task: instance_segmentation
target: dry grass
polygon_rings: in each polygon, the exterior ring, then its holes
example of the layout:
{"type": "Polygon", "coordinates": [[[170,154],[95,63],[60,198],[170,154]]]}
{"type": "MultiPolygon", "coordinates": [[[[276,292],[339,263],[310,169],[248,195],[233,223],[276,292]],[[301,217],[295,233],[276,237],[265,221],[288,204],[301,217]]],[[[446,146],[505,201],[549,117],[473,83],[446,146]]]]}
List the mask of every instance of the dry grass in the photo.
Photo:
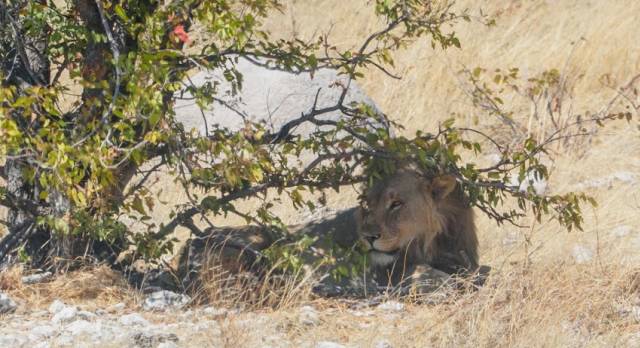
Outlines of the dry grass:
{"type": "Polygon", "coordinates": [[[129,306],[135,306],[139,298],[139,293],[129,287],[127,282],[121,274],[105,266],[101,266],[74,271],[60,275],[51,281],[42,283],[28,285],[21,283],[22,269],[15,267],[0,273],[0,290],[21,301],[23,310],[46,309],[55,298],[69,304],[81,305],[86,308],[104,308],[117,303],[124,303],[129,306]]]}
{"type": "MultiPolygon", "coordinates": [[[[599,207],[585,210],[584,231],[568,233],[551,220],[538,223],[525,219],[530,228],[520,229],[507,225],[499,225],[478,213],[482,263],[491,265],[495,271],[485,287],[476,292],[453,295],[447,302],[435,305],[408,304],[407,311],[400,314],[376,313],[361,318],[337,302],[323,302],[316,305],[325,308],[318,326],[305,327],[293,320],[289,304],[310,299],[294,285],[286,292],[290,299],[280,310],[264,312],[270,323],[262,330],[248,330],[238,323],[225,324],[227,346],[249,346],[272,332],[282,333],[293,342],[332,340],[355,346],[371,347],[383,338],[396,347],[472,347],[637,346],[640,341],[640,305],[639,272],[640,222],[637,218],[640,200],[636,184],[613,180],[612,184],[589,188],[588,192],[598,200],[599,207]],[[593,260],[577,263],[572,254],[580,246],[593,251],[593,260]],[[629,226],[628,234],[616,234],[611,231],[620,226],[629,226]]],[[[406,135],[418,130],[430,131],[453,113],[469,114],[476,112],[465,94],[458,72],[462,67],[482,66],[488,69],[518,67],[524,76],[532,76],[551,68],[558,68],[572,80],[571,97],[573,115],[600,110],[617,92],[610,86],[619,86],[640,72],[640,42],[637,35],[637,15],[640,11],[640,2],[631,0],[600,2],[577,0],[555,1],[522,1],[502,0],[480,1],[458,1],[458,7],[469,7],[477,14],[479,7],[497,19],[497,26],[489,28],[477,23],[463,24],[455,28],[461,39],[463,49],[444,52],[431,49],[429,41],[418,43],[398,54],[396,68],[404,77],[400,82],[373,71],[360,83],[389,116],[407,127],[406,135]]],[[[608,177],[619,172],[628,172],[640,179],[640,134],[625,122],[615,122],[596,134],[580,151],[561,149],[555,156],[549,190],[559,192],[579,189],[582,182],[608,177]]],[[[312,1],[290,0],[286,12],[266,25],[280,36],[289,36],[292,32],[308,37],[333,25],[332,38],[341,46],[348,47],[360,41],[378,25],[363,1],[312,1]]],[[[102,284],[90,273],[69,274],[49,284],[14,288],[15,275],[3,273],[0,283],[9,293],[39,305],[55,297],[68,298],[71,302],[92,298],[106,302],[132,298],[114,277],[102,284]]],[[[516,121],[526,126],[531,113],[527,100],[514,98],[504,101],[516,111],[516,121]]],[[[338,208],[349,207],[355,200],[354,192],[345,191],[329,196],[329,205],[338,208]]],[[[162,177],[157,186],[164,188],[164,200],[172,202],[186,201],[180,189],[169,190],[170,180],[162,177]]],[[[300,215],[283,204],[276,212],[287,221],[295,222],[300,215]]],[[[241,292],[229,298],[219,295],[216,300],[227,303],[246,295],[241,292]]],[[[154,213],[160,222],[169,214],[159,206],[154,213]]],[[[215,295],[223,282],[216,280],[209,291],[215,295]]],[[[242,221],[216,219],[221,224],[236,224],[242,221]]],[[[249,201],[243,208],[252,209],[249,201]]]]}

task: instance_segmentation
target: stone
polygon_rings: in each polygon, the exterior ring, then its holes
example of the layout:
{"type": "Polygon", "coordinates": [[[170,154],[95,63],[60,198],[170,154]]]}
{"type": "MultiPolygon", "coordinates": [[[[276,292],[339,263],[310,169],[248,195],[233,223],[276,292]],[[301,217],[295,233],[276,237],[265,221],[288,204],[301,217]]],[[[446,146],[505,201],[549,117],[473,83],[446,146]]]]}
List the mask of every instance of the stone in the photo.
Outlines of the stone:
{"type": "Polygon", "coordinates": [[[118,312],[124,310],[126,307],[127,306],[123,303],[118,303],[108,307],[106,310],[108,312],[118,312]]]}
{"type": "Polygon", "coordinates": [[[125,315],[124,315],[119,318],[119,323],[126,326],[145,326],[149,325],[149,322],[139,314],[137,313],[133,313],[125,315]]]}
{"type": "Polygon", "coordinates": [[[572,250],[572,254],[576,262],[576,263],[581,264],[589,262],[593,259],[593,251],[590,249],[584,246],[580,245],[575,245],[572,250]]]}
{"type": "Polygon", "coordinates": [[[162,342],[156,347],[159,348],[178,348],[178,345],[175,343],[170,341],[168,342],[162,342]]]}
{"type": "Polygon", "coordinates": [[[45,272],[41,273],[25,276],[24,275],[21,279],[23,284],[33,284],[45,282],[51,279],[53,274],[51,273],[53,272],[45,272]]]}
{"type": "Polygon", "coordinates": [[[303,325],[314,326],[318,324],[319,324],[320,320],[319,315],[315,308],[311,306],[304,306],[300,308],[298,316],[299,322],[303,325]]]}
{"type": "Polygon", "coordinates": [[[388,342],[384,340],[380,340],[382,341],[378,341],[375,345],[375,348],[393,348],[393,346],[388,342]]]}
{"type": "Polygon", "coordinates": [[[315,348],[346,348],[345,346],[334,342],[328,341],[321,341],[316,344],[315,348]]]}
{"type": "MultiPolygon", "coordinates": [[[[183,124],[186,130],[196,129],[203,135],[212,130],[215,124],[231,130],[239,130],[244,124],[244,119],[255,122],[264,122],[267,130],[276,131],[293,118],[298,118],[301,114],[309,111],[313,106],[317,96],[317,110],[336,105],[342,93],[341,84],[346,84],[348,78],[339,75],[333,69],[318,69],[312,78],[307,74],[297,74],[269,69],[255,64],[241,57],[235,67],[242,75],[252,77],[244,79],[242,90],[235,94],[231,83],[226,80],[221,70],[209,71],[202,71],[191,77],[189,81],[200,87],[208,83],[216,83],[218,92],[216,96],[218,100],[211,105],[209,109],[201,111],[190,92],[180,91],[176,93],[177,99],[174,108],[177,120],[183,124]]],[[[378,113],[378,108],[358,85],[356,81],[351,82],[344,101],[344,106],[354,102],[367,104],[378,113]]],[[[316,129],[315,125],[301,124],[292,133],[306,136],[316,129]]],[[[336,120],[347,117],[340,112],[332,112],[317,116],[322,120],[336,120]]]]}
{"type": "Polygon", "coordinates": [[[33,340],[39,340],[48,338],[54,336],[56,332],[56,330],[53,326],[49,325],[41,325],[32,328],[29,334],[30,339],[33,340]]]}
{"type": "Polygon", "coordinates": [[[85,335],[91,335],[95,334],[99,332],[99,328],[94,324],[88,321],[81,319],[74,321],[69,324],[64,329],[74,336],[85,335]]]}
{"type": "Polygon", "coordinates": [[[96,318],[97,316],[96,314],[89,311],[84,311],[84,310],[78,312],[78,317],[85,320],[91,320],[96,318]]]}
{"type": "Polygon", "coordinates": [[[188,304],[192,300],[189,296],[181,294],[177,294],[173,292],[165,290],[161,290],[163,291],[158,291],[151,294],[146,298],[143,304],[143,308],[146,310],[165,310],[171,308],[181,308],[188,304]]]}
{"type": "Polygon", "coordinates": [[[163,333],[141,332],[133,334],[131,338],[135,345],[141,348],[153,348],[158,346],[163,343],[173,343],[178,342],[178,338],[175,334],[171,333],[163,333]]]}
{"type": "Polygon", "coordinates": [[[625,225],[621,225],[616,227],[610,232],[616,237],[621,238],[631,234],[632,230],[631,226],[625,225]]]}
{"type": "Polygon", "coordinates": [[[390,300],[392,301],[388,301],[384,302],[377,306],[378,309],[386,311],[395,312],[403,311],[405,306],[403,305],[405,304],[396,301],[390,300]]]}
{"type": "Polygon", "coordinates": [[[210,306],[206,307],[201,311],[204,313],[204,314],[212,316],[223,316],[227,314],[228,312],[228,310],[223,308],[217,308],[210,306]]]}
{"type": "Polygon", "coordinates": [[[13,313],[17,309],[17,305],[9,296],[4,293],[0,292],[0,314],[4,314],[13,313]]]}
{"type": "Polygon", "coordinates": [[[76,317],[78,313],[78,311],[76,307],[68,306],[58,311],[53,317],[51,321],[54,323],[61,323],[73,321],[76,317]]]}
{"type": "Polygon", "coordinates": [[[0,347],[16,347],[21,345],[25,342],[23,338],[12,335],[0,335],[0,347]]]}
{"type": "Polygon", "coordinates": [[[56,299],[56,300],[53,301],[48,308],[49,313],[54,314],[58,313],[60,311],[66,307],[66,305],[61,301],[56,299]]]}

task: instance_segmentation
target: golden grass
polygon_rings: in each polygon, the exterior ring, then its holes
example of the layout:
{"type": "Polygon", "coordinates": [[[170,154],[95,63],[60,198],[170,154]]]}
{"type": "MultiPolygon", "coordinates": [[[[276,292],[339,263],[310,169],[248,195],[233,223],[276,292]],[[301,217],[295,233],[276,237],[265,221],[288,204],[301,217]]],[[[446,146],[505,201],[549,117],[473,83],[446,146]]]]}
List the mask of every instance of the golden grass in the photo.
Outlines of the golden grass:
{"type": "MultiPolygon", "coordinates": [[[[508,225],[497,226],[494,222],[478,213],[482,263],[490,265],[495,269],[486,286],[476,292],[455,294],[446,302],[435,305],[408,304],[406,311],[399,314],[374,312],[369,316],[358,316],[336,301],[323,301],[315,304],[325,309],[317,326],[303,326],[294,319],[289,305],[263,313],[271,322],[261,330],[248,330],[236,322],[225,324],[226,346],[250,346],[270,334],[283,334],[292,342],[331,340],[348,345],[370,347],[383,338],[396,347],[475,347],[638,346],[640,323],[639,307],[640,222],[637,218],[640,201],[637,185],[614,180],[612,185],[591,188],[587,191],[599,201],[598,208],[585,208],[584,231],[568,233],[554,221],[522,220],[531,228],[521,229],[508,225]],[[581,264],[571,255],[577,246],[593,250],[593,259],[581,264]],[[611,231],[618,226],[628,226],[631,231],[625,235],[616,235],[611,231]]],[[[599,2],[578,0],[554,1],[458,1],[458,7],[469,7],[476,15],[479,8],[498,19],[496,27],[486,27],[476,22],[455,26],[463,47],[445,52],[431,49],[429,42],[419,42],[396,55],[396,70],[405,77],[400,81],[392,80],[373,70],[359,83],[390,117],[406,126],[406,136],[417,130],[430,131],[454,112],[470,115],[475,112],[464,92],[458,71],[463,67],[507,68],[517,66],[525,77],[556,67],[572,81],[571,100],[574,115],[600,110],[617,92],[613,89],[640,72],[640,46],[636,25],[640,2],[631,0],[599,2]]],[[[553,192],[576,190],[579,182],[606,177],[623,170],[640,177],[640,137],[633,123],[615,122],[600,131],[580,149],[563,148],[556,154],[549,189],[553,192]]],[[[343,48],[353,46],[378,26],[364,0],[344,1],[335,0],[313,1],[290,0],[284,13],[265,24],[277,35],[287,37],[294,32],[307,38],[333,24],[332,39],[343,48]]],[[[34,286],[6,287],[11,274],[5,273],[0,280],[0,286],[19,298],[29,298],[36,305],[57,297],[78,301],[86,299],[84,286],[89,298],[119,302],[126,298],[117,282],[99,283],[90,274],[66,275],[53,283],[34,286]]],[[[516,121],[526,125],[530,115],[530,104],[523,98],[505,100],[516,111],[516,121]]],[[[162,177],[157,187],[164,187],[163,199],[172,203],[186,200],[178,186],[171,190],[170,180],[162,177]]],[[[355,203],[355,193],[347,190],[329,196],[329,205],[339,209],[355,203]]],[[[287,221],[297,221],[299,214],[284,203],[275,211],[287,221]]],[[[307,293],[288,293],[293,304],[310,300],[307,293]]],[[[159,221],[167,220],[168,210],[160,205],[154,214],[159,221]]],[[[232,225],[243,221],[217,218],[216,223],[232,225]]],[[[257,315],[250,313],[238,316],[237,321],[257,315]]],[[[253,205],[248,202],[242,208],[251,209],[253,205]]],[[[483,125],[493,119],[480,119],[483,125]]]]}
{"type": "Polygon", "coordinates": [[[121,274],[105,266],[87,268],[59,275],[51,281],[29,285],[21,283],[22,269],[17,266],[0,273],[0,290],[21,301],[21,308],[32,310],[37,309],[46,309],[53,300],[57,299],[69,304],[82,305],[87,308],[104,308],[117,303],[124,303],[129,306],[134,306],[139,299],[140,294],[129,286],[121,274]]]}

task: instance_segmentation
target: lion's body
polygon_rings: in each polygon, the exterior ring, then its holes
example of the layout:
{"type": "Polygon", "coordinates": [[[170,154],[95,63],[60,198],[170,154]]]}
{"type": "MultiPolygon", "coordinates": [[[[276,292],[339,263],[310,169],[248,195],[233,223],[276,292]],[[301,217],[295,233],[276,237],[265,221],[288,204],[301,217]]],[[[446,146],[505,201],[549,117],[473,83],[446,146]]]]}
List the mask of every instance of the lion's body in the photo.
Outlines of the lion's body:
{"type": "Polygon", "coordinates": [[[441,177],[429,179],[412,170],[402,170],[379,182],[367,191],[364,203],[366,207],[360,208],[356,214],[358,233],[369,251],[374,268],[394,281],[399,280],[418,265],[425,264],[448,273],[462,273],[476,270],[478,266],[478,242],[472,209],[467,203],[462,192],[452,177],[441,177]]]}

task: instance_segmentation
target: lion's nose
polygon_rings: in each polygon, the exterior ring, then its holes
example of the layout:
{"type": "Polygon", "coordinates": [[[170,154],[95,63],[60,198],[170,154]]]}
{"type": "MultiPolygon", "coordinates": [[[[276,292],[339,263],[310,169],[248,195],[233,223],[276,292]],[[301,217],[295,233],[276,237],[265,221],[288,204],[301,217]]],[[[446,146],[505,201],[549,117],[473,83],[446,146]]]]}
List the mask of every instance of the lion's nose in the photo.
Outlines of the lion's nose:
{"type": "Polygon", "coordinates": [[[372,246],[375,241],[375,240],[379,239],[380,235],[378,234],[376,235],[369,235],[365,236],[365,238],[372,246]]]}

